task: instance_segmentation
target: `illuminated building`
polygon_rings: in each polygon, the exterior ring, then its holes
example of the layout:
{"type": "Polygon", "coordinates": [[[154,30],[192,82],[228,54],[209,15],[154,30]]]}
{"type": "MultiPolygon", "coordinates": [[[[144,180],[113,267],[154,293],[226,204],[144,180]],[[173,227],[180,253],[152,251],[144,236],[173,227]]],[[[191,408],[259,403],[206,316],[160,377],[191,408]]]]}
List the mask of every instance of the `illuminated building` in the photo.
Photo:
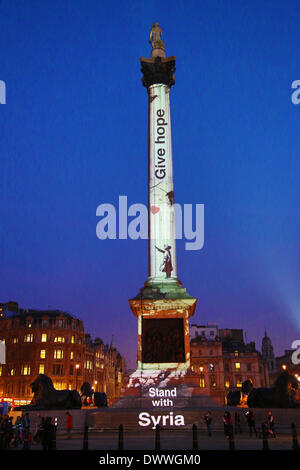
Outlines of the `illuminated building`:
{"type": "Polygon", "coordinates": [[[83,382],[88,381],[95,391],[103,391],[107,393],[110,402],[115,401],[118,397],[121,385],[123,368],[123,359],[114,347],[106,345],[98,338],[92,341],[90,335],[85,335],[83,322],[69,313],[58,310],[47,310],[19,309],[16,303],[1,304],[4,314],[0,318],[0,340],[4,341],[6,346],[6,364],[0,367],[0,399],[14,399],[16,404],[30,403],[32,395],[30,385],[39,373],[45,374],[51,378],[56,389],[75,389],[79,391],[83,382]]]}
{"type": "Polygon", "coordinates": [[[211,339],[210,335],[203,329],[207,327],[210,332],[210,326],[206,327],[202,326],[198,327],[202,334],[196,334],[198,328],[193,328],[194,336],[191,340],[191,358],[192,370],[198,375],[199,381],[199,387],[204,396],[209,396],[214,399],[221,405],[226,403],[226,396],[229,390],[240,390],[243,382],[248,379],[252,382],[254,387],[263,387],[269,385],[267,364],[262,358],[260,354],[255,348],[255,343],[244,344],[243,335],[243,330],[218,329],[214,323],[219,333],[211,339]]]}

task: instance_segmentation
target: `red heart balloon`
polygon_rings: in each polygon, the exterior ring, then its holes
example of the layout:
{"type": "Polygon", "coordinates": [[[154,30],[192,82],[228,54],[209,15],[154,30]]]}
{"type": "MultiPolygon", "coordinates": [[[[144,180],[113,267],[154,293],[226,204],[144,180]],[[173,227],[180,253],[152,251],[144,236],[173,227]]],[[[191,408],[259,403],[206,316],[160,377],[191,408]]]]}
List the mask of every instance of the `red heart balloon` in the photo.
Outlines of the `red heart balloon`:
{"type": "Polygon", "coordinates": [[[151,206],[151,211],[153,215],[154,213],[154,215],[160,211],[160,208],[156,206],[151,206]]]}

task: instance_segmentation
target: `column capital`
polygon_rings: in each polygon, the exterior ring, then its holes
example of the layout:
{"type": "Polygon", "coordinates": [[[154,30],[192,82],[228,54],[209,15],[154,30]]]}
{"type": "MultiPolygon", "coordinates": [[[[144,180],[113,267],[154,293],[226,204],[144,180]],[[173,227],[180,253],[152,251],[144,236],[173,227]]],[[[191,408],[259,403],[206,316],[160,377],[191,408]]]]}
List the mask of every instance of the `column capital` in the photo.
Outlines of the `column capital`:
{"type": "Polygon", "coordinates": [[[176,57],[174,56],[168,58],[158,57],[146,58],[140,58],[141,66],[141,70],[143,74],[142,82],[144,86],[148,88],[154,84],[164,84],[170,87],[175,84],[175,78],[173,74],[177,68],[175,68],[176,62],[176,57]]]}

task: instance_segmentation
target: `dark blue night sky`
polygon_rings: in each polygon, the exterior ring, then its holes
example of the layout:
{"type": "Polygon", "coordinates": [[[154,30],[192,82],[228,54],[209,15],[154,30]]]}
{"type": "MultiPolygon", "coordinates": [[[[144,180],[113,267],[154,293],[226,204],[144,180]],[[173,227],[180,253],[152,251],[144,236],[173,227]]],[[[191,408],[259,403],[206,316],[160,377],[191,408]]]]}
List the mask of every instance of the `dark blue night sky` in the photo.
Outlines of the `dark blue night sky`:
{"type": "Polygon", "coordinates": [[[152,23],[157,20],[162,26],[167,55],[177,55],[176,85],[171,90],[171,103],[175,192],[176,203],[205,203],[205,245],[201,251],[185,251],[183,241],[178,242],[178,274],[189,293],[199,298],[194,322],[217,321],[220,327],[245,328],[248,341],[255,340],[260,348],[265,326],[280,355],[300,334],[300,260],[299,139],[300,107],[291,103],[291,83],[300,78],[300,11],[298,1],[224,0],[171,1],[33,0],[1,0],[0,5],[0,77],[7,85],[7,104],[0,106],[1,209],[0,244],[1,273],[0,282],[0,301],[15,300],[25,308],[59,308],[83,318],[87,331],[109,343],[113,333],[115,344],[133,367],[136,354],[137,323],[128,306],[128,298],[135,296],[147,277],[147,242],[124,240],[99,241],[96,236],[96,207],[104,202],[117,205],[119,195],[127,195],[129,204],[137,202],[147,203],[147,93],[141,82],[139,57],[150,55],[149,34],[152,23]]]}

